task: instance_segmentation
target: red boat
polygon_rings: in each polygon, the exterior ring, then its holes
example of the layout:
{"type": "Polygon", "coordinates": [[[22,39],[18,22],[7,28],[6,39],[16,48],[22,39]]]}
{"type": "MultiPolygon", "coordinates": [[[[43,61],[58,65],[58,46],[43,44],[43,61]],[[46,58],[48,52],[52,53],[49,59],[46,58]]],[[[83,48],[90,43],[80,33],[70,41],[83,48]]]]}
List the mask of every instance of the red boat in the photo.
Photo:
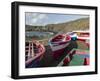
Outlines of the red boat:
{"type": "Polygon", "coordinates": [[[57,35],[49,40],[49,43],[53,53],[53,57],[56,59],[63,53],[65,48],[68,46],[71,39],[71,37],[69,35],[65,34],[61,34],[57,35]]]}
{"type": "Polygon", "coordinates": [[[88,46],[89,49],[90,43],[90,34],[88,30],[84,30],[86,31],[72,31],[77,34],[77,40],[82,41],[88,46]]]}
{"type": "Polygon", "coordinates": [[[30,64],[34,61],[34,62],[38,61],[43,57],[45,50],[44,46],[37,41],[28,41],[30,42],[26,42],[25,45],[25,62],[26,66],[30,64]]]}

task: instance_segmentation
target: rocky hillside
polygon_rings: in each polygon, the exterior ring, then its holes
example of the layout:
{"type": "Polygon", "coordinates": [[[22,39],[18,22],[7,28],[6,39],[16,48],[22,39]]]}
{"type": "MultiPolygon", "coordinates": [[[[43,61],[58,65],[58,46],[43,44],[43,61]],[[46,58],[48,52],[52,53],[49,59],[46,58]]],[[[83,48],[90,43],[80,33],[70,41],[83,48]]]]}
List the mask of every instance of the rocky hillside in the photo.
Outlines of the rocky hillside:
{"type": "Polygon", "coordinates": [[[71,22],[57,24],[48,25],[46,26],[50,29],[49,30],[53,31],[57,31],[55,32],[60,31],[65,32],[69,31],[78,30],[88,30],[89,28],[89,18],[83,18],[85,19],[80,19],[73,21],[69,21],[71,22]]]}
{"type": "Polygon", "coordinates": [[[76,30],[88,30],[89,28],[89,18],[82,18],[80,19],[68,22],[56,24],[49,24],[45,26],[30,26],[26,25],[26,31],[45,31],[58,32],[66,32],[76,30]]]}

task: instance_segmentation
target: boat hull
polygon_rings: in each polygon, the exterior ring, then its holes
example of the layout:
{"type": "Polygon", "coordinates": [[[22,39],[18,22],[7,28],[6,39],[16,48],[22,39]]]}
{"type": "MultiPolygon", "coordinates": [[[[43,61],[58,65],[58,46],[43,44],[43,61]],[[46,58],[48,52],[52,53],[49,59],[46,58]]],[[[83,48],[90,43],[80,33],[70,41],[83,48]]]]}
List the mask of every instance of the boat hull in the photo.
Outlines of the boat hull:
{"type": "Polygon", "coordinates": [[[25,59],[25,62],[26,68],[30,67],[34,67],[40,64],[39,63],[39,62],[43,56],[45,51],[45,47],[41,44],[38,42],[30,41],[32,42],[28,42],[29,44],[30,45],[26,46],[26,54],[25,52],[27,59],[25,59]],[[35,43],[33,44],[37,43],[36,50],[35,49],[33,54],[33,50],[34,46],[31,44],[35,43]]]}
{"type": "Polygon", "coordinates": [[[56,59],[58,59],[63,53],[65,49],[69,44],[70,43],[65,43],[67,44],[63,44],[56,46],[51,46],[53,58],[56,59]]]}
{"type": "Polygon", "coordinates": [[[71,38],[69,35],[65,34],[61,34],[57,35],[51,39],[49,40],[49,44],[51,48],[52,52],[52,55],[54,59],[58,59],[64,52],[65,48],[69,45],[71,38]]]}

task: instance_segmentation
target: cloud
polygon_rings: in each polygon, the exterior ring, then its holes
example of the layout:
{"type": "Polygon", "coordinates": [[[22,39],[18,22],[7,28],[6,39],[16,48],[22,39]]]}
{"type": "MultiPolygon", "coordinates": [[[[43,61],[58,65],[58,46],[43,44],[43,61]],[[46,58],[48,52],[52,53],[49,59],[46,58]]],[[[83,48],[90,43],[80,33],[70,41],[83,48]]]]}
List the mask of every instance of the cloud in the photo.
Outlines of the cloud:
{"type": "Polygon", "coordinates": [[[41,14],[37,17],[40,19],[46,18],[46,14],[41,14]]]}
{"type": "Polygon", "coordinates": [[[40,25],[45,23],[41,22],[45,19],[47,19],[47,15],[46,14],[36,13],[26,13],[25,17],[26,15],[26,24],[29,25],[40,25]]]}

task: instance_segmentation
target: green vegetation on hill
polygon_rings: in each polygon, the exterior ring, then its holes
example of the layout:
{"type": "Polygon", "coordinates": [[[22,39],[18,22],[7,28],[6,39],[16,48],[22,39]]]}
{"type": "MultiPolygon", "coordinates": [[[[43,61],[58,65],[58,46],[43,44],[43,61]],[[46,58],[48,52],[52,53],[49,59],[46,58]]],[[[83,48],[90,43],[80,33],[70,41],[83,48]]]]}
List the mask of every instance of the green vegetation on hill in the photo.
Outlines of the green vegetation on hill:
{"type": "Polygon", "coordinates": [[[67,22],[63,23],[51,25],[46,26],[48,27],[52,30],[50,31],[54,31],[59,32],[57,31],[67,32],[75,30],[88,30],[89,28],[89,18],[81,18],[83,19],[74,20],[76,21],[72,21],[65,23],[67,22]]]}
{"type": "Polygon", "coordinates": [[[88,30],[89,28],[89,18],[82,18],[80,19],[68,22],[61,23],[55,24],[49,24],[45,26],[34,26],[26,25],[26,31],[43,31],[47,32],[45,31],[56,32],[67,32],[75,30],[88,30]]]}

